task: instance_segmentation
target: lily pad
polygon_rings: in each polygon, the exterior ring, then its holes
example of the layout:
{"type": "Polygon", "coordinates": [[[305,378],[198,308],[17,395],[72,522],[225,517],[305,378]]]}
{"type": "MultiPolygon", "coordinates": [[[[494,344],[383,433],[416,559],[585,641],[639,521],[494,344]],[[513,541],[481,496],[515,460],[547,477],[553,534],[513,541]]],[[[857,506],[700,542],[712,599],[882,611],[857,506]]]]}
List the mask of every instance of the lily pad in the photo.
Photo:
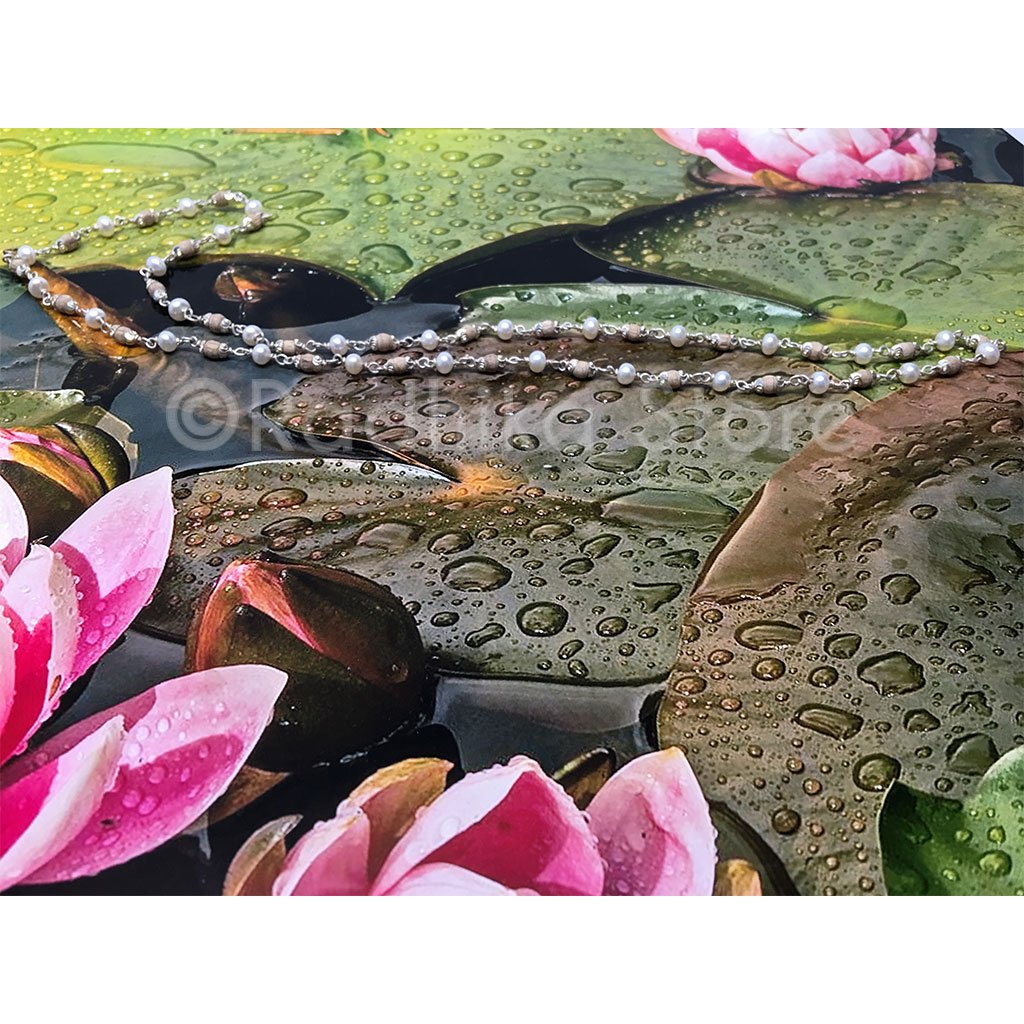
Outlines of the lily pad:
{"type": "MultiPolygon", "coordinates": [[[[808,314],[793,307],[710,288],[699,288],[671,284],[619,285],[594,283],[577,284],[530,285],[473,289],[460,295],[465,321],[494,323],[501,318],[529,324],[549,319],[579,323],[589,316],[595,316],[604,323],[638,322],[648,326],[669,328],[677,323],[696,328],[758,336],[770,330],[791,333],[808,314]]],[[[670,365],[668,357],[680,354],[662,347],[664,366],[670,365]]]]}
{"type": "MultiPolygon", "coordinates": [[[[602,224],[620,213],[643,206],[668,202],[701,190],[686,174],[693,160],[642,129],[399,129],[386,136],[351,130],[335,136],[245,133],[205,129],[9,130],[0,130],[5,172],[0,181],[0,225],[5,242],[42,244],[74,224],[91,223],[100,214],[133,213],[148,206],[165,207],[185,196],[202,197],[222,187],[239,188],[260,199],[276,218],[260,232],[236,239],[230,251],[262,252],[318,263],[350,276],[378,298],[389,298],[425,269],[518,234],[565,225],[602,224]]],[[[184,237],[190,229],[181,220],[108,239],[94,237],[61,266],[107,263],[132,267],[184,237]]]]}
{"type": "Polygon", "coordinates": [[[581,235],[581,242],[590,252],[623,265],[688,282],[733,290],[800,308],[812,319],[798,326],[800,336],[847,341],[926,336],[948,326],[999,335],[1013,348],[1024,348],[1024,194],[1014,186],[949,183],[869,195],[819,193],[781,196],[759,193],[718,193],[695,198],[645,217],[627,217],[607,228],[581,235]]]}
{"type": "MultiPolygon", "coordinates": [[[[148,627],[181,636],[199,593],[227,561],[266,547],[291,557],[347,568],[387,586],[413,610],[426,643],[444,670],[500,678],[534,678],[586,684],[641,684],[664,678],[675,659],[680,598],[691,588],[699,565],[745,502],[792,451],[839,422],[866,401],[856,395],[812,403],[791,395],[771,398],[623,388],[604,382],[506,373],[492,376],[355,378],[333,373],[303,380],[265,411],[272,421],[304,436],[329,458],[267,463],[182,478],[176,534],[167,573],[142,620],[148,627]],[[266,493],[290,489],[300,495],[265,498],[266,493]]],[[[585,350],[595,359],[613,358],[614,345],[554,339],[542,344],[552,356],[585,350]]],[[[728,352],[713,361],[743,373],[762,362],[760,355],[728,352]]],[[[474,351],[493,351],[501,342],[481,339],[474,351]]],[[[638,352],[638,364],[665,354],[638,352]]]]}
{"type": "Polygon", "coordinates": [[[983,775],[976,794],[962,802],[920,792],[896,782],[885,798],[879,825],[886,884],[891,895],[1024,895],[1024,747],[1019,747],[1003,756],[983,775]]]}
{"type": "Polygon", "coordinates": [[[768,840],[804,893],[881,892],[884,887],[876,820],[885,792],[895,780],[934,795],[963,800],[1000,753],[1020,744],[1024,725],[1024,681],[1020,669],[1024,622],[1019,597],[1024,570],[1024,467],[1018,439],[1024,417],[1020,395],[1024,357],[1014,355],[992,368],[904,390],[861,410],[784,465],[744,510],[704,567],[684,613],[680,651],[659,716],[659,742],[684,747],[710,799],[721,799],[768,840]]]}

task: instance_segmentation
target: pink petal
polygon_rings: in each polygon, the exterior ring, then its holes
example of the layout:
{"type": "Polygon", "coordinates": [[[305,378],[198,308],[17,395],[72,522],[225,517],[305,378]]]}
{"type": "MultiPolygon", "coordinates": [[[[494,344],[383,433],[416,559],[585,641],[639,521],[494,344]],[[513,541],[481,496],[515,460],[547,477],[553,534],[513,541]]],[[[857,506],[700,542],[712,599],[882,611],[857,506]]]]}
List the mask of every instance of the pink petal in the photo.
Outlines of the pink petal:
{"type": "Polygon", "coordinates": [[[0,587],[5,582],[25,554],[28,540],[28,523],[24,508],[16,493],[4,479],[0,477],[0,587]]]}
{"type": "Polygon", "coordinates": [[[808,159],[801,167],[798,174],[800,180],[812,185],[842,188],[860,188],[864,180],[875,181],[879,177],[864,164],[849,156],[838,152],[826,152],[808,159]]]}
{"type": "Polygon", "coordinates": [[[846,155],[854,159],[858,155],[848,128],[805,128],[803,129],[790,129],[789,134],[793,141],[812,155],[830,154],[834,153],[846,155]]]}
{"type": "Polygon", "coordinates": [[[603,867],[585,818],[564,791],[530,759],[517,756],[510,763],[466,776],[431,803],[393,849],[373,885],[373,893],[386,892],[420,864],[441,862],[463,868],[514,889],[528,888],[545,895],[600,894],[603,882],[603,867]]]}
{"type": "Polygon", "coordinates": [[[741,182],[748,183],[752,180],[752,172],[763,168],[755,161],[751,161],[745,148],[737,142],[734,129],[695,129],[673,128],[669,129],[655,129],[656,134],[669,143],[687,152],[707,158],[741,182]]]}
{"type": "Polygon", "coordinates": [[[318,823],[290,851],[273,886],[273,896],[330,895],[366,895],[369,888],[367,866],[370,844],[370,820],[360,809],[347,809],[343,807],[336,818],[318,823]]]}
{"type": "Polygon", "coordinates": [[[0,614],[9,626],[14,649],[13,665],[9,661],[4,671],[4,690],[9,694],[10,676],[13,672],[13,696],[7,696],[8,711],[0,740],[0,764],[22,748],[55,707],[60,695],[70,683],[78,633],[78,609],[74,581],[66,565],[46,546],[34,545],[0,590],[0,614]]]}
{"type": "Polygon", "coordinates": [[[750,153],[752,159],[761,166],[754,169],[770,169],[795,180],[799,166],[808,158],[808,153],[793,141],[785,129],[740,129],[738,135],[740,141],[750,153]]]}
{"type": "Polygon", "coordinates": [[[674,147],[696,155],[705,155],[697,142],[697,129],[691,128],[654,128],[655,134],[674,147]]]}
{"type": "Polygon", "coordinates": [[[114,488],[91,506],[53,543],[53,550],[60,553],[77,579],[81,600],[81,636],[72,672],[73,678],[77,678],[93,665],[123,632],[150,598],[167,559],[173,526],[173,506],[171,498],[171,470],[166,467],[114,488]]]}
{"type": "Polygon", "coordinates": [[[606,866],[604,895],[710,895],[713,891],[716,859],[715,834],[706,800],[684,754],[677,747],[638,757],[613,775],[588,805],[588,815],[606,866]]]}
{"type": "Polygon", "coordinates": [[[4,777],[0,795],[0,891],[19,882],[47,863],[80,833],[100,806],[104,795],[114,780],[125,734],[122,719],[114,717],[105,722],[71,749],[10,785],[4,777]]]}
{"type": "Polygon", "coordinates": [[[930,162],[916,155],[911,154],[905,155],[893,150],[888,150],[867,161],[866,165],[880,180],[894,182],[919,180],[930,176],[934,168],[934,155],[930,162]]]}
{"type": "Polygon", "coordinates": [[[419,866],[399,880],[393,888],[382,895],[393,896],[509,896],[534,894],[526,891],[517,892],[489,879],[462,868],[447,864],[437,863],[419,866]]]}
{"type": "Polygon", "coordinates": [[[123,747],[116,780],[89,822],[73,841],[28,880],[32,883],[55,882],[93,874],[153,849],[190,825],[225,789],[255,745],[287,680],[285,674],[267,666],[244,665],[216,668],[170,680],[122,704],[68,728],[12,766],[14,774],[41,766],[60,756],[111,716],[122,716],[128,735],[123,747]]]}
{"type": "Polygon", "coordinates": [[[13,629],[4,614],[0,613],[0,738],[2,736],[13,707],[15,695],[15,647],[13,629]]]}
{"type": "Polygon", "coordinates": [[[863,161],[867,161],[872,157],[891,148],[894,137],[894,130],[881,128],[850,128],[848,131],[855,151],[852,155],[863,161]]]}

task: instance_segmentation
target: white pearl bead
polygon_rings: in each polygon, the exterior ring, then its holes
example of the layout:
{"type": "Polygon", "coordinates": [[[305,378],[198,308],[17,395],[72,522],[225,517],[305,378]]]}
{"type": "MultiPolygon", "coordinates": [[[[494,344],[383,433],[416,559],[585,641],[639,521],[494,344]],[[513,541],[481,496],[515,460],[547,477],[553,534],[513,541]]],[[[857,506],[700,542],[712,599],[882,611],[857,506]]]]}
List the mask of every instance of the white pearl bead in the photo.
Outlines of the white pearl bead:
{"type": "Polygon", "coordinates": [[[432,330],[427,330],[422,332],[419,339],[420,345],[424,351],[435,351],[438,347],[440,340],[436,332],[432,330]]]}
{"type": "Polygon", "coordinates": [[[996,365],[1000,358],[1000,352],[998,347],[995,343],[985,340],[978,343],[975,349],[975,354],[980,358],[982,363],[989,366],[996,365]]]}
{"type": "Polygon", "coordinates": [[[45,279],[39,275],[33,275],[29,280],[27,288],[30,295],[37,299],[41,299],[49,293],[49,288],[45,279]]]}
{"type": "Polygon", "coordinates": [[[262,366],[268,364],[272,358],[272,352],[268,344],[262,342],[256,344],[252,349],[250,354],[254,364],[262,366]]]}
{"type": "Polygon", "coordinates": [[[195,217],[200,210],[195,200],[186,197],[179,200],[177,204],[177,211],[187,218],[195,217]]]}
{"type": "Polygon", "coordinates": [[[816,371],[811,375],[808,387],[811,394],[818,395],[823,395],[829,391],[831,384],[831,379],[829,374],[823,371],[816,371]]]}
{"type": "Polygon", "coordinates": [[[153,276],[162,277],[167,273],[167,268],[166,261],[160,257],[156,256],[149,256],[146,261],[146,267],[153,276]]]}
{"type": "Polygon", "coordinates": [[[501,319],[496,326],[496,333],[499,339],[505,341],[511,340],[514,333],[514,327],[511,321],[507,319],[501,319]]]}
{"type": "Polygon", "coordinates": [[[921,373],[920,369],[916,363],[912,362],[908,362],[900,365],[897,372],[901,382],[905,384],[911,384],[915,383],[920,379],[921,373]]]}
{"type": "Polygon", "coordinates": [[[96,230],[104,237],[110,237],[116,232],[116,226],[112,218],[106,215],[103,215],[96,219],[95,226],[96,230]]]}
{"type": "Polygon", "coordinates": [[[180,340],[172,331],[164,329],[157,336],[157,343],[159,348],[166,353],[170,353],[176,351],[180,344],[180,340]]]}
{"type": "Polygon", "coordinates": [[[868,365],[872,360],[874,356],[874,351],[872,346],[867,343],[858,343],[853,350],[853,355],[854,361],[860,365],[868,365]]]}
{"type": "Polygon", "coordinates": [[[32,246],[26,245],[20,245],[16,251],[16,258],[29,266],[35,262],[36,256],[36,251],[32,246]]]}
{"type": "Polygon", "coordinates": [[[544,352],[539,350],[535,350],[529,353],[528,360],[529,369],[535,373],[542,373],[547,365],[547,358],[544,352]]]}
{"type": "Polygon", "coordinates": [[[450,373],[454,367],[454,357],[451,352],[445,351],[441,351],[435,358],[435,367],[438,372],[445,375],[450,373]]]}
{"type": "Polygon", "coordinates": [[[242,329],[241,338],[243,343],[249,346],[254,346],[261,341],[263,336],[260,328],[256,325],[247,325],[242,329]]]}
{"type": "Polygon", "coordinates": [[[329,338],[328,346],[331,352],[336,356],[343,356],[347,354],[349,350],[349,341],[341,334],[334,334],[329,338]]]}
{"type": "Polygon", "coordinates": [[[627,361],[618,366],[616,370],[616,380],[620,385],[627,386],[631,384],[635,381],[637,374],[635,366],[627,361]]]}
{"type": "Polygon", "coordinates": [[[711,383],[712,389],[717,392],[724,392],[729,390],[732,386],[733,380],[730,371],[721,370],[714,373],[711,383]]]}
{"type": "Polygon", "coordinates": [[[687,344],[688,336],[688,332],[685,326],[679,325],[673,325],[669,332],[669,339],[672,346],[678,348],[683,347],[687,344]]]}
{"type": "Polygon", "coordinates": [[[104,318],[104,311],[96,306],[85,311],[83,315],[86,325],[91,328],[95,329],[100,327],[104,318]]]}
{"type": "Polygon", "coordinates": [[[171,300],[167,308],[168,315],[174,320],[181,323],[191,311],[191,306],[187,300],[179,297],[171,300]]]}
{"type": "Polygon", "coordinates": [[[364,363],[362,357],[356,353],[348,353],[344,359],[344,368],[346,372],[352,375],[357,375],[364,369],[364,363]]]}
{"type": "Polygon", "coordinates": [[[956,338],[954,332],[950,330],[942,330],[937,333],[934,338],[934,342],[937,349],[941,351],[949,351],[956,345],[956,338]]]}
{"type": "Polygon", "coordinates": [[[775,355],[779,350],[781,343],[780,339],[776,334],[769,332],[762,337],[760,344],[762,353],[767,356],[775,355]]]}
{"type": "Polygon", "coordinates": [[[230,227],[222,224],[215,224],[212,229],[212,233],[217,243],[221,245],[226,245],[230,243],[232,236],[232,231],[230,227]]]}
{"type": "Polygon", "coordinates": [[[584,319],[581,326],[581,332],[586,340],[594,340],[599,336],[601,329],[600,321],[595,317],[591,316],[584,319]]]}
{"type": "Polygon", "coordinates": [[[251,217],[259,215],[263,213],[264,209],[262,202],[257,199],[248,199],[244,205],[244,215],[251,217]]]}

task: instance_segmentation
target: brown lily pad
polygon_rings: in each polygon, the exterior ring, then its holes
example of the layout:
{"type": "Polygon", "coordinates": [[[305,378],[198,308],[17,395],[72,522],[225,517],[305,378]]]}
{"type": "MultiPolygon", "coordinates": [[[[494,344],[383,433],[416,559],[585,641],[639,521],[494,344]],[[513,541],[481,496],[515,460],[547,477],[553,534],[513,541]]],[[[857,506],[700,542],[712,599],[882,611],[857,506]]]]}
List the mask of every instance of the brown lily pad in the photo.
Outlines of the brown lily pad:
{"type": "MultiPolygon", "coordinates": [[[[141,621],[150,628],[181,637],[199,593],[230,559],[263,550],[355,571],[387,586],[405,601],[442,670],[499,678],[537,678],[589,684],[639,684],[664,679],[674,660],[681,597],[691,588],[702,560],[750,496],[791,453],[866,402],[861,396],[837,396],[825,401],[621,388],[611,383],[522,375],[352,379],[336,373],[306,379],[266,411],[272,420],[343,457],[267,462],[184,477],[176,493],[180,513],[167,572],[141,621]]],[[[727,353],[713,360],[745,374],[764,362],[756,353],[727,353]]],[[[585,343],[554,340],[544,344],[551,354],[577,352],[585,343]]],[[[586,349],[593,359],[611,358],[610,351],[593,344],[586,349]]],[[[636,360],[665,358],[639,351],[636,360]]]]}
{"type": "Polygon", "coordinates": [[[680,651],[659,716],[660,742],[684,747],[710,799],[721,800],[766,838],[803,893],[884,892],[876,820],[886,791],[895,780],[922,792],[964,800],[999,754],[1021,743],[1024,729],[1020,588],[1024,569],[1024,461],[1020,453],[1022,356],[1011,356],[995,367],[899,392],[864,409],[789,461],[748,505],[705,567],[685,609],[680,651]]]}

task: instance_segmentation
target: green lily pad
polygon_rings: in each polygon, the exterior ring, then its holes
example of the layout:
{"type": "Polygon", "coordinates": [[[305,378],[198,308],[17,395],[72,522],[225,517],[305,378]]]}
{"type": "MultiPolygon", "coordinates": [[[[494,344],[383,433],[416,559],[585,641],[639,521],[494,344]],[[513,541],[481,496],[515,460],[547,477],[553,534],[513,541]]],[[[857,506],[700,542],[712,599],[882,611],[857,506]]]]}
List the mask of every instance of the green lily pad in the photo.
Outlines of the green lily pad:
{"type": "Polygon", "coordinates": [[[900,190],[886,195],[719,193],[695,198],[645,217],[629,218],[581,236],[582,246],[601,257],[628,266],[688,282],[732,290],[797,307],[813,318],[797,328],[801,337],[848,341],[927,335],[948,326],[1002,336],[1012,348],[1024,348],[1024,193],[1014,186],[948,183],[900,190]]]}
{"type": "MultiPolygon", "coordinates": [[[[480,288],[462,293],[459,298],[465,310],[464,321],[493,323],[502,318],[529,324],[549,319],[579,323],[592,315],[605,323],[639,322],[649,326],[669,328],[677,323],[696,328],[758,336],[772,329],[782,333],[793,333],[800,321],[808,319],[807,313],[793,307],[710,288],[700,288],[669,284],[621,285],[595,284],[562,284],[480,288]]],[[[663,358],[672,355],[672,349],[662,349],[663,358]]]]}
{"type": "MultiPolygon", "coordinates": [[[[680,601],[693,584],[700,563],[745,502],[792,452],[866,402],[856,394],[823,401],[662,390],[509,372],[492,376],[353,378],[334,373],[306,379],[265,410],[271,420],[319,445],[330,439],[347,457],[238,468],[185,479],[169,569],[142,621],[149,627],[180,636],[200,590],[228,559],[266,547],[296,557],[353,570],[388,586],[412,608],[426,643],[445,670],[499,678],[531,678],[587,684],[639,684],[664,678],[675,659],[680,601]],[[292,508],[260,509],[261,492],[285,486],[280,474],[294,474],[304,497],[292,508]]],[[[552,356],[584,351],[597,360],[621,357],[621,345],[554,339],[540,343],[552,356]]],[[[727,353],[714,357],[714,364],[747,374],[764,359],[755,353],[727,353]]],[[[502,343],[482,338],[473,351],[495,351],[502,343]]],[[[663,360],[664,353],[640,351],[635,360],[663,360]]]]}
{"type": "Polygon", "coordinates": [[[885,797],[879,824],[886,884],[891,895],[1024,895],[1024,747],[1019,747],[1004,755],[983,775],[976,794],[962,802],[920,792],[896,782],[885,797]]]}
{"type": "MultiPolygon", "coordinates": [[[[262,200],[276,218],[261,231],[235,240],[229,251],[260,252],[315,262],[350,276],[378,298],[391,297],[420,272],[472,250],[526,232],[566,225],[601,224],[629,209],[668,202],[701,190],[686,174],[693,160],[642,129],[398,129],[388,137],[353,129],[339,135],[266,134],[200,129],[17,130],[0,130],[5,172],[0,179],[0,225],[5,242],[43,244],[73,225],[92,223],[99,214],[131,214],[148,206],[165,207],[183,196],[202,197],[222,187],[239,188],[262,200]]],[[[213,214],[190,223],[178,220],[141,231],[131,229],[112,239],[95,238],[59,265],[75,267],[99,262],[134,267],[214,218],[213,214]]]]}
{"type": "Polygon", "coordinates": [[[1020,744],[1024,720],[1024,680],[1019,669],[1024,622],[1019,597],[1024,570],[1024,461],[1020,453],[1022,356],[1014,354],[994,367],[898,392],[864,408],[790,460],[746,507],[703,568],[683,615],[680,651],[659,715],[660,742],[684,747],[710,799],[722,800],[768,840],[803,893],[883,892],[883,871],[875,824],[886,789],[895,781],[950,799],[965,799],[1000,753],[1020,744]]]}

